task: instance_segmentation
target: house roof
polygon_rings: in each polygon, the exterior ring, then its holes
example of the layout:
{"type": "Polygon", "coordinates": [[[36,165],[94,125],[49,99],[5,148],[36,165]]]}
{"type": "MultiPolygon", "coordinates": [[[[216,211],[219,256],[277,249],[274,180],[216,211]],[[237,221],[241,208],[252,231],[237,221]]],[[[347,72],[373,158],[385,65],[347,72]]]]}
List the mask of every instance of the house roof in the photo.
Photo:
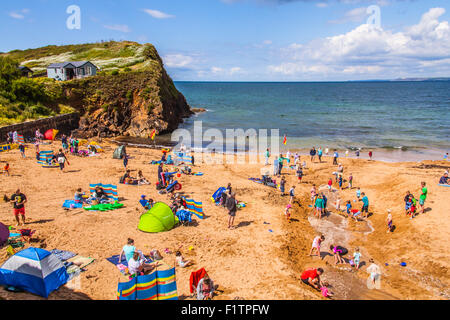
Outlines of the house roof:
{"type": "Polygon", "coordinates": [[[25,71],[33,72],[31,69],[25,66],[19,66],[19,69],[22,71],[26,70],[25,71]]]}
{"type": "Polygon", "coordinates": [[[88,63],[89,63],[93,64],[89,61],[76,61],[72,62],[68,62],[56,63],[51,64],[46,68],[64,68],[68,66],[68,65],[72,65],[74,67],[78,68],[83,66],[88,63]]]}

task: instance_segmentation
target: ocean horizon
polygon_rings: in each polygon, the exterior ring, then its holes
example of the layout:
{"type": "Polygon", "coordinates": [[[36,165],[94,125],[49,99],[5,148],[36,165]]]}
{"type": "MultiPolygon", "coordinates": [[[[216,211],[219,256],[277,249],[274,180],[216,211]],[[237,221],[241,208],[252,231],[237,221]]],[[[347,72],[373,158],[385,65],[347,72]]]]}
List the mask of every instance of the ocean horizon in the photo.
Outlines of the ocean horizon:
{"type": "MultiPolygon", "coordinates": [[[[189,105],[193,108],[205,108],[206,112],[197,114],[185,121],[180,127],[192,131],[194,121],[202,121],[204,131],[213,128],[221,130],[241,128],[245,130],[252,129],[279,129],[280,137],[287,136],[287,146],[280,144],[280,150],[300,151],[304,152],[312,146],[333,149],[354,151],[361,148],[362,152],[370,149],[379,150],[385,160],[401,161],[418,160],[440,160],[450,147],[450,127],[447,120],[450,113],[450,81],[392,81],[303,82],[237,82],[175,81],[175,86],[186,98],[189,105]]],[[[204,148],[209,143],[204,142],[204,148]]]]}

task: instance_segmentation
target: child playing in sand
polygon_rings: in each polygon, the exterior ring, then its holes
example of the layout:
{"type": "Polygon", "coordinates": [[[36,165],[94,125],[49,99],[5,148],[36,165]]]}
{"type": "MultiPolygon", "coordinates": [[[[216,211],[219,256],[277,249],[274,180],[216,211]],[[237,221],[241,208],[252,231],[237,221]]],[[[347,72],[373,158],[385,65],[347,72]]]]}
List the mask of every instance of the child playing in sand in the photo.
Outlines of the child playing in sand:
{"type": "Polygon", "coordinates": [[[348,180],[348,188],[351,189],[353,188],[353,176],[351,172],[348,180]]]}
{"type": "Polygon", "coordinates": [[[393,223],[393,219],[391,214],[391,210],[388,210],[388,215],[386,220],[387,224],[387,233],[392,232],[393,223]]]}
{"type": "Polygon", "coordinates": [[[357,248],[359,247],[355,248],[355,251],[353,255],[353,263],[355,264],[353,264],[356,270],[358,270],[360,266],[361,253],[360,252],[359,248],[357,248]]]}
{"type": "Polygon", "coordinates": [[[321,292],[323,297],[328,298],[334,297],[333,296],[333,294],[328,288],[329,285],[328,282],[323,282],[321,287],[320,288],[321,292]]]}
{"type": "Polygon", "coordinates": [[[333,253],[335,258],[335,264],[337,265],[339,263],[343,264],[345,263],[341,255],[343,253],[342,249],[337,246],[331,245],[330,244],[330,249],[333,253]]]}
{"type": "Polygon", "coordinates": [[[312,256],[314,255],[312,254],[314,250],[317,250],[317,254],[316,255],[320,257],[320,249],[321,243],[325,240],[325,236],[323,235],[319,235],[321,236],[316,236],[313,241],[311,249],[309,255],[312,256]]]}
{"type": "Polygon", "coordinates": [[[292,186],[289,192],[290,198],[290,204],[292,204],[294,200],[295,194],[295,186],[292,186]]]}
{"type": "Polygon", "coordinates": [[[181,268],[183,268],[189,265],[190,261],[188,260],[184,260],[184,259],[180,251],[177,251],[176,254],[176,261],[181,268]]]}
{"type": "Polygon", "coordinates": [[[338,182],[340,191],[341,189],[342,191],[343,179],[342,175],[339,175],[338,182]]]}
{"type": "Polygon", "coordinates": [[[286,207],[285,211],[285,215],[287,220],[290,221],[290,209],[292,208],[291,204],[288,204],[286,207]]]}
{"type": "Polygon", "coordinates": [[[328,182],[328,189],[331,190],[332,184],[332,178],[330,178],[328,182]]]}
{"type": "Polygon", "coordinates": [[[7,164],[5,165],[3,170],[6,175],[9,176],[10,176],[9,169],[10,171],[10,168],[9,163],[5,163],[7,164]]]}
{"type": "Polygon", "coordinates": [[[351,202],[349,199],[346,204],[346,208],[347,216],[349,217],[351,215],[351,211],[352,207],[351,202]]]}
{"type": "Polygon", "coordinates": [[[410,220],[411,219],[413,219],[416,215],[417,203],[417,199],[415,199],[413,195],[410,195],[410,197],[411,205],[409,209],[409,213],[411,216],[410,220]]]}
{"type": "Polygon", "coordinates": [[[359,186],[356,191],[356,195],[358,199],[359,200],[361,196],[361,191],[359,186]]]}
{"type": "Polygon", "coordinates": [[[301,167],[299,166],[301,165],[297,165],[297,171],[296,171],[298,179],[298,182],[301,183],[302,181],[303,172],[301,167]]]}

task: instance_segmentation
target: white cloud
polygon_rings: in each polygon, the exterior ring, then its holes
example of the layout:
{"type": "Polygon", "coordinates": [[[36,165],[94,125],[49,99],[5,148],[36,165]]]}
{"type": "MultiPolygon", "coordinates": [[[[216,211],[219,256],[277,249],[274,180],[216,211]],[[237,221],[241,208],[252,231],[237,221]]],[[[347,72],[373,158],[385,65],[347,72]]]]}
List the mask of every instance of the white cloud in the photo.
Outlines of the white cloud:
{"type": "Polygon", "coordinates": [[[167,67],[176,68],[184,68],[189,66],[195,60],[190,56],[189,56],[181,54],[168,54],[170,55],[165,55],[163,58],[164,63],[167,67]]]}
{"type": "Polygon", "coordinates": [[[26,14],[30,13],[30,10],[26,8],[23,9],[19,11],[9,12],[9,16],[15,19],[24,19],[26,14]]]}
{"type": "Polygon", "coordinates": [[[405,72],[413,75],[426,72],[429,76],[450,73],[450,27],[448,21],[438,21],[445,12],[444,8],[433,8],[424,14],[418,24],[411,26],[400,32],[394,32],[363,24],[345,34],[315,40],[306,44],[300,44],[294,43],[287,47],[281,49],[279,53],[282,60],[278,65],[271,65],[267,68],[271,73],[275,73],[293,76],[328,74],[334,75],[355,75],[359,74],[387,76],[405,72]]]}
{"type": "Polygon", "coordinates": [[[158,10],[147,9],[143,9],[144,13],[145,12],[154,18],[159,19],[164,19],[173,18],[176,16],[169,14],[165,13],[158,10]]]}
{"type": "Polygon", "coordinates": [[[131,32],[131,29],[126,25],[122,25],[117,24],[113,25],[104,25],[104,28],[116,31],[118,31],[126,33],[131,32]]]}

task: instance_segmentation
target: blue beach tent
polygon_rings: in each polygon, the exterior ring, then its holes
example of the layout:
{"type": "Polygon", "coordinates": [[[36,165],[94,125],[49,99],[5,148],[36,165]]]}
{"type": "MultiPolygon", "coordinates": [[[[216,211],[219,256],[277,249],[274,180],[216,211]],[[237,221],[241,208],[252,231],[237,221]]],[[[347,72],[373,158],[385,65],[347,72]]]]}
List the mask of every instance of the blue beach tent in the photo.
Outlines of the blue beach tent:
{"type": "Polygon", "coordinates": [[[41,296],[47,298],[51,292],[57,289],[68,281],[69,277],[63,264],[55,255],[43,249],[30,247],[17,253],[8,259],[0,268],[0,285],[13,286],[41,296]]]}

